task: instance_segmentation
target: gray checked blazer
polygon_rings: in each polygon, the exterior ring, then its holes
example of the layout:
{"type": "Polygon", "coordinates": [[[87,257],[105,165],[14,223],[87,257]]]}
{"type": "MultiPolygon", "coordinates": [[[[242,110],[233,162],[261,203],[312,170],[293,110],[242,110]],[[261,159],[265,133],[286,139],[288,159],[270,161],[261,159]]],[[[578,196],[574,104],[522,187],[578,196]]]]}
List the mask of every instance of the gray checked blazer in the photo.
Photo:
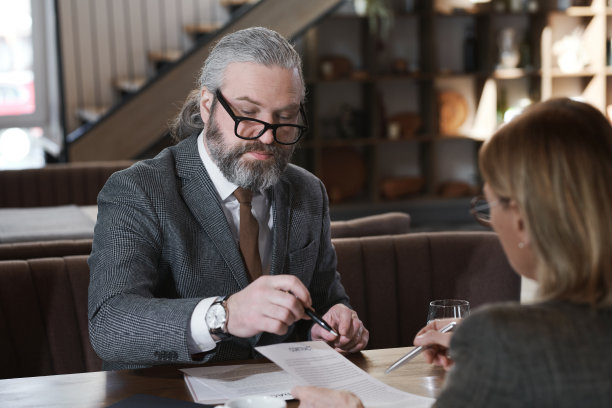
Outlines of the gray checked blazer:
{"type": "Polygon", "coordinates": [[[482,308],[466,319],[458,328],[451,341],[450,355],[456,362],[447,375],[445,385],[436,403],[436,407],[469,407],[473,408],[486,407],[504,408],[509,407],[565,408],[576,407],[587,408],[612,407],[612,308],[592,309],[588,306],[557,301],[531,305],[503,304],[482,308]]]}
{"type": "MultiPolygon", "coordinates": [[[[247,339],[234,338],[217,344],[215,349],[195,359],[188,352],[186,336],[192,312],[199,301],[207,297],[232,294],[245,288],[249,282],[238,244],[233,237],[215,188],[198,154],[196,134],[165,150],[156,157],[137,163],[130,168],[112,175],[98,196],[98,214],[91,255],[89,259],[90,277],[88,304],[89,333],[93,348],[104,361],[104,369],[132,368],[157,364],[182,363],[250,358],[256,356],[253,346],[292,340],[306,340],[310,324],[304,320],[291,327],[285,337],[266,333],[247,339]]],[[[348,304],[348,298],[336,271],[336,255],[331,243],[327,196],[321,181],[301,168],[289,164],[278,183],[269,192],[273,208],[273,242],[271,275],[290,274],[297,276],[309,290],[316,310],[323,313],[336,303],[348,304]]]]}

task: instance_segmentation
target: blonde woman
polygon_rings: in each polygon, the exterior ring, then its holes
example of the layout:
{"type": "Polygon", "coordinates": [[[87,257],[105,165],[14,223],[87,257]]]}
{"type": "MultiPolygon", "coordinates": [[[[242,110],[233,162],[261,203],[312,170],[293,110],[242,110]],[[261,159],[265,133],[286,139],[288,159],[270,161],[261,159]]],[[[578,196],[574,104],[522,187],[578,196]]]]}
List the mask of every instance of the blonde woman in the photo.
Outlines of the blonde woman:
{"type": "MultiPolygon", "coordinates": [[[[589,105],[567,99],[555,99],[534,105],[513,121],[501,128],[481,149],[479,159],[487,205],[480,205],[472,211],[480,221],[490,224],[497,233],[509,261],[518,273],[539,283],[539,302],[530,305],[500,304],[481,308],[463,321],[454,334],[441,334],[436,331],[445,322],[435,322],[421,329],[413,344],[427,346],[426,357],[429,362],[442,365],[449,369],[445,383],[436,403],[438,407],[612,407],[612,278],[612,126],[601,113],[589,105]]],[[[348,393],[297,387],[294,395],[301,400],[301,407],[322,407],[326,398],[328,406],[360,407],[360,400],[348,393]]]]}

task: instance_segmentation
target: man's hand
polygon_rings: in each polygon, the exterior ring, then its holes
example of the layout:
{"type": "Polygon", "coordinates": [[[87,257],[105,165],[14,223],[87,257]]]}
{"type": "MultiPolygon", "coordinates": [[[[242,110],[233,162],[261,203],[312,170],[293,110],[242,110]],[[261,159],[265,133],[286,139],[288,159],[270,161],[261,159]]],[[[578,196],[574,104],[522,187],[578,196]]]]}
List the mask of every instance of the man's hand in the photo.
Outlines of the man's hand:
{"type": "Polygon", "coordinates": [[[452,332],[442,333],[438,331],[452,321],[457,321],[457,319],[441,319],[432,321],[418,332],[414,340],[414,346],[424,346],[424,354],[428,363],[442,366],[445,370],[449,369],[453,362],[447,355],[450,342],[452,336],[452,332]]]}
{"type": "Polygon", "coordinates": [[[258,278],[241,291],[230,296],[227,302],[228,315],[227,330],[232,335],[245,338],[264,332],[280,335],[287,333],[288,327],[305,316],[304,307],[311,307],[312,301],[308,290],[297,277],[290,275],[278,275],[272,276],[266,275],[258,278]]]}
{"type": "Polygon", "coordinates": [[[341,390],[333,390],[325,388],[306,386],[297,386],[292,389],[291,393],[295,398],[300,400],[299,408],[325,408],[329,407],[342,408],[364,408],[359,398],[350,392],[341,390]]]}
{"type": "Polygon", "coordinates": [[[335,336],[315,323],[311,330],[311,336],[313,340],[323,340],[340,351],[355,352],[359,351],[365,347],[369,340],[369,332],[358,317],[356,312],[342,304],[335,304],[322,318],[333,327],[340,337],[335,336]]]}

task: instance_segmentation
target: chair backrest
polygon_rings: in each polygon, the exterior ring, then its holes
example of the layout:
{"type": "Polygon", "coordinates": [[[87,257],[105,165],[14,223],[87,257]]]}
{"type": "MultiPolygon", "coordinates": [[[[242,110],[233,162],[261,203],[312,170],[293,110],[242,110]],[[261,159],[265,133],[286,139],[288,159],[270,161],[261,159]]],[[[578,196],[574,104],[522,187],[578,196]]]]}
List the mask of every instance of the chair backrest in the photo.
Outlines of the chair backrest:
{"type": "Polygon", "coordinates": [[[496,235],[491,232],[438,232],[434,233],[417,233],[389,236],[333,239],[338,261],[337,269],[342,276],[342,281],[353,306],[370,331],[369,348],[381,348],[410,346],[417,331],[426,324],[428,304],[431,300],[455,298],[469,300],[472,309],[485,303],[510,300],[518,301],[520,297],[520,279],[509,264],[496,235]]]}
{"type": "Polygon", "coordinates": [[[0,366],[0,378],[63,374],[101,370],[102,364],[90,345],[87,321],[87,296],[89,277],[89,269],[87,263],[87,255],[24,260],[0,261],[0,347],[3,357],[0,366]]]}
{"type": "Polygon", "coordinates": [[[409,233],[411,219],[409,214],[401,212],[389,212],[370,216],[366,216],[344,221],[331,221],[331,238],[338,238],[372,236],[409,233]]]}
{"type": "Polygon", "coordinates": [[[23,260],[36,258],[57,257],[61,257],[73,255],[87,255],[91,253],[92,247],[92,239],[77,239],[73,240],[63,240],[41,241],[29,242],[7,243],[0,244],[0,260],[23,260]]]}
{"type": "MultiPolygon", "coordinates": [[[[495,234],[487,232],[449,232],[445,233],[419,233],[387,236],[333,239],[338,258],[338,268],[352,304],[372,334],[368,348],[386,348],[412,345],[413,336],[426,322],[428,302],[433,299],[458,298],[469,300],[473,309],[484,303],[506,300],[520,300],[520,279],[510,267],[495,234]]],[[[89,272],[86,255],[22,260],[0,261],[0,349],[4,351],[0,370],[0,378],[61,374],[101,370],[101,361],[90,345],[87,322],[87,299],[89,272]]]]}
{"type": "Polygon", "coordinates": [[[110,161],[108,162],[94,162],[51,164],[42,168],[19,170],[6,170],[0,171],[0,208],[15,207],[30,207],[53,206],[70,204],[83,205],[95,205],[97,201],[97,195],[112,173],[129,167],[133,161],[110,161]]]}

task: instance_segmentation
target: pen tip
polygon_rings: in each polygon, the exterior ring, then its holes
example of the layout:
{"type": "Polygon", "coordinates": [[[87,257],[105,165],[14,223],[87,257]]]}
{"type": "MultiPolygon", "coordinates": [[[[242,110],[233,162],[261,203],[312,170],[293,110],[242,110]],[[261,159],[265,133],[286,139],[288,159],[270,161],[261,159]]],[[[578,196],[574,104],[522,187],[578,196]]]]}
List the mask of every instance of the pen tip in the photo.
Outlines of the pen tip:
{"type": "Polygon", "coordinates": [[[331,329],[330,332],[337,337],[339,337],[339,335],[335,330],[331,329]]]}

